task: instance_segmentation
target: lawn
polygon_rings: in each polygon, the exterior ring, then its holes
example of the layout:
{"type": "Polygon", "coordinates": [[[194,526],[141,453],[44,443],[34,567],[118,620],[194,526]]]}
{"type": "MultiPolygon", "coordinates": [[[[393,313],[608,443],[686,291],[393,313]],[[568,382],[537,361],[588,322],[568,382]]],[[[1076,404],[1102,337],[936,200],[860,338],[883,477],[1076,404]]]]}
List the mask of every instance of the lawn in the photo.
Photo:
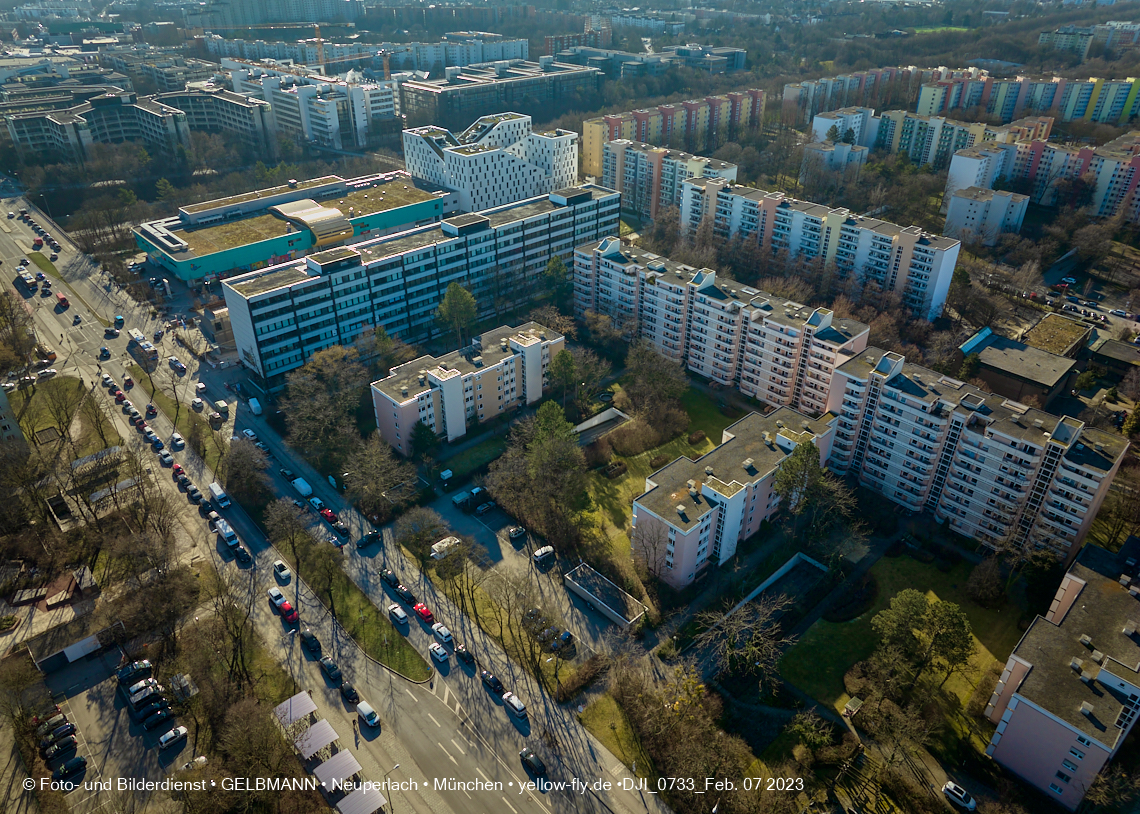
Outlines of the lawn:
{"type": "Polygon", "coordinates": [[[629,769],[636,761],[638,777],[648,777],[652,775],[652,764],[618,703],[608,693],[599,696],[588,705],[584,711],[577,716],[581,724],[629,769]]]}
{"type": "Polygon", "coordinates": [[[671,461],[683,455],[694,459],[710,451],[719,444],[723,430],[738,419],[725,416],[714,401],[700,391],[690,390],[681,400],[683,407],[690,417],[690,426],[682,435],[652,450],[630,457],[614,456],[627,464],[627,473],[611,481],[600,472],[591,472],[589,480],[589,490],[595,506],[594,512],[600,526],[608,531],[615,552],[624,551],[628,557],[630,543],[625,531],[629,524],[633,499],[644,492],[645,478],[653,472],[649,461],[660,455],[668,455],[671,461]],[[705,433],[706,439],[694,444],[688,444],[688,435],[699,430],[705,433]]]}
{"type": "Polygon", "coordinates": [[[191,426],[197,421],[203,425],[203,437],[207,438],[205,462],[210,471],[217,471],[223,452],[213,440],[214,433],[207,421],[187,404],[176,404],[169,394],[160,388],[152,387],[150,379],[142,368],[137,365],[131,365],[129,369],[136,388],[141,388],[155,405],[160,410],[174,423],[178,432],[188,440],[191,436],[191,426]]]}
{"type": "Polygon", "coordinates": [[[916,28],[914,30],[916,34],[934,33],[943,32],[960,32],[969,31],[969,28],[960,26],[925,26],[916,28]]]}
{"type": "MultiPolygon", "coordinates": [[[[58,376],[38,383],[34,386],[9,393],[8,398],[12,411],[30,444],[34,444],[34,433],[54,426],[64,437],[70,428],[77,439],[77,457],[81,458],[103,449],[106,445],[101,441],[101,434],[88,425],[88,419],[81,415],[75,427],[75,414],[87,389],[77,379],[69,376],[58,376]],[[57,398],[69,390],[73,391],[70,400],[57,398]]],[[[112,445],[120,439],[110,419],[104,412],[100,411],[99,418],[102,425],[102,433],[112,445]]],[[[97,398],[99,394],[94,392],[90,397],[97,398]]]]}
{"type": "Polygon", "coordinates": [[[106,327],[112,323],[99,315],[97,311],[65,281],[52,261],[41,253],[37,251],[30,251],[27,255],[28,259],[47,275],[51,276],[68,288],[68,299],[76,299],[83,303],[90,314],[106,327]]]}
{"type": "Polygon", "coordinates": [[[966,675],[955,674],[943,689],[960,700],[960,708],[949,715],[944,741],[969,738],[977,749],[984,749],[988,736],[979,731],[977,722],[966,717],[965,707],[978,682],[994,662],[1004,663],[1022,635],[1017,623],[1021,615],[1019,606],[1009,604],[995,611],[980,607],[966,595],[965,585],[973,564],[964,561],[955,565],[949,573],[942,573],[932,564],[923,564],[907,556],[881,559],[871,570],[879,586],[878,598],[870,610],[852,621],[840,623],[818,620],[781,661],[781,673],[785,679],[840,713],[850,697],[845,692],[843,676],[853,664],[870,656],[877,644],[877,637],[870,626],[873,616],[888,605],[891,598],[905,587],[923,590],[929,597],[958,603],[969,617],[978,651],[972,660],[973,670],[966,675]]]}
{"type": "Polygon", "coordinates": [[[442,469],[450,469],[453,473],[453,481],[461,481],[471,473],[501,456],[507,447],[507,438],[503,436],[493,436],[467,449],[453,457],[442,461],[437,468],[442,469]]]}

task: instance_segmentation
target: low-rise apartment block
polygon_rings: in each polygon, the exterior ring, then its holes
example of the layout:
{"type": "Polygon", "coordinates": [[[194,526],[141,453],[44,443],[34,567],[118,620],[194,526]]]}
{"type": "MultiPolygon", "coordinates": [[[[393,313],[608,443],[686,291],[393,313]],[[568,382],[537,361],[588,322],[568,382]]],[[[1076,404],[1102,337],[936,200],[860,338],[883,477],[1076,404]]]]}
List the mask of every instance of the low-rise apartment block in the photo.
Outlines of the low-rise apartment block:
{"type": "Polygon", "coordinates": [[[661,209],[680,205],[683,181],[695,177],[722,178],[732,182],[736,180],[738,168],[735,164],[623,139],[605,143],[601,184],[622,193],[622,210],[645,220],[654,220],[661,209]]]}
{"type": "Polygon", "coordinates": [[[1040,546],[1053,549],[1067,562],[1080,549],[1129,445],[1118,435],[1091,428],[1075,418],[1049,414],[910,363],[899,354],[868,346],[862,353],[838,367],[833,376],[826,408],[839,416],[828,466],[839,475],[853,477],[901,506],[914,511],[926,511],[958,533],[988,545],[1040,546]]]}
{"type": "Polygon", "coordinates": [[[976,239],[988,246],[994,246],[1003,234],[1019,234],[1026,213],[1029,200],[1028,196],[1006,191],[996,191],[979,187],[970,187],[965,189],[955,190],[948,196],[946,221],[944,234],[957,239],[976,239]]]}
{"type": "Polygon", "coordinates": [[[1007,661],[984,714],[997,727],[986,750],[994,760],[1067,810],[1076,810],[1102,769],[1114,758],[1132,730],[1140,704],[1140,640],[1137,636],[1137,617],[1140,613],[1140,567],[1140,539],[1131,536],[1117,554],[1092,544],[1084,546],[1063,579],[1046,616],[1036,616],[1007,661]]]}
{"type": "Polygon", "coordinates": [[[709,269],[697,269],[633,247],[625,247],[614,237],[577,247],[573,256],[574,312],[582,318],[588,310],[607,316],[631,338],[647,339],[664,356],[681,361],[692,372],[770,404],[786,406],[814,416],[825,412],[834,369],[866,346],[869,326],[852,319],[837,319],[829,309],[810,307],[742,285],[709,269]]]}
{"type": "Polygon", "coordinates": [[[532,132],[531,117],[516,113],[502,113],[482,117],[457,136],[442,127],[430,126],[403,131],[403,142],[406,167],[413,177],[439,185],[457,193],[461,209],[468,212],[496,207],[568,187],[577,183],[578,133],[559,129],[540,132],[532,132]]]}
{"type": "Polygon", "coordinates": [[[541,56],[538,62],[514,59],[463,67],[447,67],[442,78],[409,80],[400,85],[400,106],[409,123],[414,126],[433,124],[443,127],[458,128],[479,117],[510,110],[533,116],[554,116],[565,104],[572,107],[597,96],[604,78],[597,68],[556,62],[553,57],[541,56]]]}
{"type": "Polygon", "coordinates": [[[917,226],[906,227],[809,202],[801,201],[782,194],[729,184],[718,179],[694,179],[684,182],[681,210],[681,227],[695,231],[707,217],[713,220],[715,234],[726,240],[739,236],[756,241],[771,253],[786,252],[789,256],[820,257],[826,263],[834,263],[839,279],[855,278],[899,294],[904,305],[921,318],[936,319],[941,313],[960,248],[960,241],[927,233],[917,226]]]}
{"type": "Polygon", "coordinates": [[[1038,348],[994,333],[989,327],[980,330],[959,346],[963,358],[972,355],[977,355],[978,367],[975,375],[986,383],[993,392],[1026,404],[1033,399],[1045,409],[1052,399],[1065,393],[1076,368],[1076,361],[1072,358],[1038,348]]]}
{"type": "Polygon", "coordinates": [[[241,362],[273,388],[281,387],[288,372],[301,366],[313,353],[333,345],[348,345],[372,327],[381,326],[388,334],[412,341],[426,339],[440,331],[433,316],[450,282],[460,283],[475,296],[481,320],[529,302],[549,261],[557,255],[569,263],[575,246],[617,232],[620,216],[620,194],[591,184],[489,210],[447,218],[441,223],[312,254],[308,257],[224,280],[223,289],[241,362]]]}
{"type": "Polygon", "coordinates": [[[537,323],[530,322],[518,327],[503,326],[474,338],[470,345],[437,358],[426,355],[392,369],[387,377],[371,384],[371,391],[378,430],[382,438],[403,456],[411,455],[411,430],[420,421],[449,442],[464,437],[469,424],[481,423],[511,410],[539,401],[549,384],[547,371],[551,360],[564,346],[564,338],[558,332],[537,323]]]}
{"type": "Polygon", "coordinates": [[[185,56],[183,48],[158,48],[133,46],[104,49],[99,54],[99,64],[128,75],[136,82],[141,80],[151,82],[160,93],[185,90],[187,83],[208,79],[212,76],[217,66],[210,62],[185,56]]]}
{"type": "Polygon", "coordinates": [[[671,147],[695,152],[707,150],[712,152],[742,128],[756,128],[762,124],[765,110],[765,92],[759,88],[725,94],[589,119],[583,122],[582,155],[582,173],[589,176],[601,177],[603,170],[604,146],[606,142],[622,139],[665,147],[671,147]]]}
{"type": "Polygon", "coordinates": [[[790,408],[780,408],[764,416],[752,412],[724,430],[719,446],[694,461],[683,456],[645,478],[645,492],[632,501],[633,555],[674,588],[684,588],[700,576],[707,568],[724,564],[735,554],[738,544],[758,531],[761,524],[780,509],[780,498],[774,488],[775,477],[782,463],[800,443],[815,443],[823,462],[828,456],[833,436],[833,415],[812,420],[790,408]]]}
{"type": "Polygon", "coordinates": [[[867,160],[869,152],[868,148],[854,144],[839,142],[824,141],[805,145],[800,177],[801,183],[807,183],[814,177],[825,174],[830,175],[839,175],[845,178],[857,178],[867,160]]]}

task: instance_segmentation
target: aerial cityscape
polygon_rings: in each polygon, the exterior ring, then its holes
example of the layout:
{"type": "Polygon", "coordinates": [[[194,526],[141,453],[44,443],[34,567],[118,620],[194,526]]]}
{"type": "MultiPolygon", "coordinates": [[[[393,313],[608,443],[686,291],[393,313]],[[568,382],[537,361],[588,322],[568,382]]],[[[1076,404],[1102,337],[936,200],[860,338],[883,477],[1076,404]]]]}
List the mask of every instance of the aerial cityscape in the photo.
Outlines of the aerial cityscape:
{"type": "Polygon", "coordinates": [[[413,2],[409,0],[14,0],[0,13],[0,695],[0,789],[20,814],[1031,814],[1140,813],[1140,456],[1140,192],[1140,7],[1132,0],[743,0],[622,7],[591,0],[413,2]]]}

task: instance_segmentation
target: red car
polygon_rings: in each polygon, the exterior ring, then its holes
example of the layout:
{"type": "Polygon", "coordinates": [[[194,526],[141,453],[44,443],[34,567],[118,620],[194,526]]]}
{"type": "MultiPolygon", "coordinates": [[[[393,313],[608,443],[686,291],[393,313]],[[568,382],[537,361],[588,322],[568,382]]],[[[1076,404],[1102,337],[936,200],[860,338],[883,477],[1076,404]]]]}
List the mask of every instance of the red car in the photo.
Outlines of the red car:
{"type": "Polygon", "coordinates": [[[183,467],[179,464],[175,463],[172,468],[172,475],[175,480],[184,473],[183,467]]]}
{"type": "Polygon", "coordinates": [[[141,419],[136,422],[136,429],[140,432],[145,432],[148,428],[148,426],[144,420],[141,419]]]}
{"type": "Polygon", "coordinates": [[[128,375],[124,380],[124,387],[128,388],[132,387],[134,383],[132,378],[128,375]]]}
{"type": "Polygon", "coordinates": [[[118,391],[115,395],[115,399],[116,403],[120,403],[120,404],[126,400],[126,396],[122,391],[118,391]]]}
{"type": "Polygon", "coordinates": [[[297,611],[293,608],[289,602],[285,601],[280,604],[277,609],[285,620],[290,623],[296,623],[300,620],[297,611]]]}
{"type": "Polygon", "coordinates": [[[337,514],[330,509],[327,507],[320,509],[320,515],[330,523],[335,523],[339,520],[337,514]]]}
{"type": "Polygon", "coordinates": [[[147,404],[145,412],[147,416],[157,416],[157,410],[154,404],[147,404]]]}
{"type": "Polygon", "coordinates": [[[430,623],[434,622],[434,616],[431,610],[423,603],[417,603],[412,610],[425,622],[430,623]]]}

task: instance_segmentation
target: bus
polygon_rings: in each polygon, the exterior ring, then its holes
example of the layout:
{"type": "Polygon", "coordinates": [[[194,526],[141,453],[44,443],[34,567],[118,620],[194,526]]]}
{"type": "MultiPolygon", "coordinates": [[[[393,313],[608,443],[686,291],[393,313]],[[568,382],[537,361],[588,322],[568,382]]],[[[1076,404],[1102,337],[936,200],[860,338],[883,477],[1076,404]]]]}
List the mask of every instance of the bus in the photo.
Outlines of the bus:
{"type": "Polygon", "coordinates": [[[69,307],[69,302],[66,296],[61,292],[56,292],[56,298],[60,307],[65,309],[69,307]]]}
{"type": "Polygon", "coordinates": [[[145,337],[140,330],[131,328],[127,331],[130,341],[136,344],[140,344],[145,341],[145,337]]]}

